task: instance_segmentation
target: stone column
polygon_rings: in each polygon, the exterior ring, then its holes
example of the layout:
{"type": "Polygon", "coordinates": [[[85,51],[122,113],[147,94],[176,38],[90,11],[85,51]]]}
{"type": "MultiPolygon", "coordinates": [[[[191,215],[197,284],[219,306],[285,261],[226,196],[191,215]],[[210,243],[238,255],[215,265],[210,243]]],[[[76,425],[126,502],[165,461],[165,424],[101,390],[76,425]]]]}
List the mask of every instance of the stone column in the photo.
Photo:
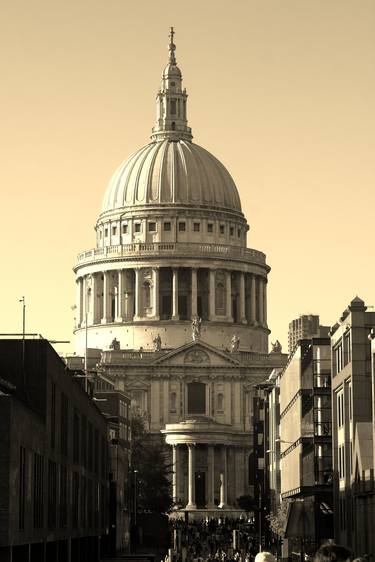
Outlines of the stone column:
{"type": "Polygon", "coordinates": [[[135,303],[134,320],[139,320],[140,318],[141,306],[141,272],[140,268],[135,268],[135,288],[134,286],[135,294],[135,303]]]}
{"type": "Polygon", "coordinates": [[[133,279],[131,275],[132,270],[127,269],[123,271],[123,276],[124,302],[123,307],[124,313],[123,320],[131,320],[134,315],[134,306],[133,297],[135,289],[133,285],[133,279]]]}
{"type": "Polygon", "coordinates": [[[82,277],[78,277],[76,280],[76,322],[77,328],[79,328],[82,322],[83,314],[83,282],[82,277]]]}
{"type": "Polygon", "coordinates": [[[226,317],[228,322],[233,322],[232,309],[232,296],[231,275],[231,271],[226,270],[226,317]]]}
{"type": "Polygon", "coordinates": [[[240,293],[239,297],[240,301],[240,310],[239,319],[240,323],[246,324],[247,322],[246,316],[245,297],[245,276],[244,272],[240,272],[240,293]]]}
{"type": "Polygon", "coordinates": [[[197,269],[195,268],[191,268],[191,316],[192,318],[197,315],[197,269]]]}
{"type": "Polygon", "coordinates": [[[195,494],[195,444],[188,444],[188,504],[186,505],[186,509],[196,509],[195,494]]]}
{"type": "Polygon", "coordinates": [[[208,445],[207,455],[208,455],[207,459],[208,463],[207,480],[208,480],[207,485],[208,492],[207,503],[207,509],[214,509],[215,507],[214,501],[215,483],[215,467],[214,460],[215,450],[213,445],[208,445]]]}
{"type": "Polygon", "coordinates": [[[222,450],[222,471],[220,474],[220,501],[219,508],[223,508],[227,507],[227,447],[223,445],[222,450]]]}
{"type": "Polygon", "coordinates": [[[213,269],[209,269],[209,320],[215,320],[216,316],[215,301],[215,291],[216,271],[213,269]]]}
{"type": "Polygon", "coordinates": [[[160,317],[159,306],[159,268],[153,268],[153,315],[154,319],[159,319],[160,317]]]}
{"type": "Polygon", "coordinates": [[[179,468],[179,456],[178,445],[173,445],[172,448],[172,456],[173,472],[172,485],[173,495],[172,493],[173,500],[176,504],[179,495],[178,490],[179,480],[178,476],[179,468]]]}
{"type": "Polygon", "coordinates": [[[263,312],[265,311],[263,310],[264,304],[264,297],[263,299],[264,292],[264,283],[263,278],[259,277],[259,290],[258,311],[258,317],[260,326],[263,326],[264,322],[263,312]]]}
{"type": "Polygon", "coordinates": [[[121,322],[123,321],[124,297],[124,271],[122,270],[118,270],[118,280],[117,301],[117,313],[116,322],[121,322]]]}
{"type": "Polygon", "coordinates": [[[103,316],[101,320],[101,324],[105,324],[111,321],[110,312],[111,303],[110,288],[110,273],[106,271],[103,274],[103,316]]]}
{"type": "Polygon", "coordinates": [[[266,279],[264,279],[263,296],[263,322],[265,327],[267,327],[267,285],[268,283],[266,279]]]}
{"type": "Polygon", "coordinates": [[[84,326],[86,325],[86,321],[87,315],[86,316],[87,310],[87,276],[83,276],[82,279],[82,316],[81,325],[84,326]]]}
{"type": "Polygon", "coordinates": [[[252,325],[256,325],[257,321],[256,310],[256,278],[255,274],[251,274],[251,296],[250,317],[250,321],[252,325]]]}
{"type": "Polygon", "coordinates": [[[178,277],[178,268],[173,268],[172,271],[172,320],[179,320],[178,299],[179,294],[178,277]]]}
{"type": "Polygon", "coordinates": [[[92,302],[92,324],[97,324],[99,320],[98,315],[98,277],[96,273],[93,273],[92,276],[91,296],[92,302]]]}

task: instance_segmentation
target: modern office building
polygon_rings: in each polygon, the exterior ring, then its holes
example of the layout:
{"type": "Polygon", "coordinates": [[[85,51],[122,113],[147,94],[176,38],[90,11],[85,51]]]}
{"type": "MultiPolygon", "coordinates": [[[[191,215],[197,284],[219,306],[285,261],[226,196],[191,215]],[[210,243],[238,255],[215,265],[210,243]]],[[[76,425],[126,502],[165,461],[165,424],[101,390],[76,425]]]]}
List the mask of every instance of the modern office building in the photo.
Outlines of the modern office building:
{"type": "Polygon", "coordinates": [[[208,151],[192,141],[192,132],[187,121],[187,94],[177,62],[172,29],[170,37],[168,62],[163,71],[161,85],[156,97],[156,121],[149,143],[137,151],[121,165],[110,180],[96,225],[96,248],[81,253],[75,266],[77,294],[76,352],[81,356],[85,354],[87,336],[89,361],[114,381],[116,387],[129,395],[145,417],[149,430],[156,435],[164,434],[174,463],[173,492],[176,505],[203,517],[209,512],[238,513],[237,497],[254,493],[254,483],[248,476],[253,435],[253,385],[267,378],[273,369],[284,366],[287,357],[280,352],[268,353],[267,294],[267,278],[270,270],[263,252],[247,247],[248,223],[242,211],[240,197],[235,183],[224,165],[208,151]]]}
{"type": "Polygon", "coordinates": [[[335,521],[335,538],[337,542],[351,547],[356,555],[367,553],[375,556],[375,540],[374,531],[375,525],[374,502],[374,436],[373,432],[374,400],[373,373],[371,366],[372,329],[375,325],[375,313],[368,311],[363,300],[356,297],[351,302],[331,330],[332,360],[333,449],[335,521]]]}
{"type": "Polygon", "coordinates": [[[290,503],[285,535],[290,542],[289,553],[302,559],[304,554],[312,555],[323,540],[333,539],[332,457],[332,447],[330,342],[329,338],[312,338],[307,340],[299,340],[290,356],[287,364],[280,376],[280,443],[281,495],[282,501],[290,503]]]}
{"type": "Polygon", "coordinates": [[[293,320],[289,323],[288,338],[288,350],[289,354],[291,354],[299,340],[304,339],[308,339],[319,335],[320,321],[319,315],[305,314],[293,320]]]}
{"type": "Polygon", "coordinates": [[[86,562],[98,560],[101,550],[101,542],[106,540],[108,529],[108,465],[107,423],[96,404],[86,393],[83,387],[46,339],[4,340],[0,341],[1,372],[0,391],[0,562],[86,562]]]}

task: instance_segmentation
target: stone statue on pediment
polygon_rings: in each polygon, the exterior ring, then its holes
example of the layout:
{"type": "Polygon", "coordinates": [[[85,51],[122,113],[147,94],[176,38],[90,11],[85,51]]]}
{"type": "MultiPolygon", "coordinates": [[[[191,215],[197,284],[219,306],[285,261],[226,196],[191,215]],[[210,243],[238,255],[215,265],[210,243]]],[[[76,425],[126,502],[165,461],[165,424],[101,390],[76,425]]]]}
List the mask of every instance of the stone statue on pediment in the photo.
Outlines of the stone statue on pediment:
{"type": "Polygon", "coordinates": [[[196,341],[200,339],[201,331],[201,324],[202,322],[201,318],[196,315],[192,318],[191,329],[192,327],[192,337],[193,341],[196,341]]]}
{"type": "Polygon", "coordinates": [[[282,353],[282,346],[279,341],[280,340],[276,340],[275,343],[271,343],[271,348],[272,346],[271,353],[282,353]]]}

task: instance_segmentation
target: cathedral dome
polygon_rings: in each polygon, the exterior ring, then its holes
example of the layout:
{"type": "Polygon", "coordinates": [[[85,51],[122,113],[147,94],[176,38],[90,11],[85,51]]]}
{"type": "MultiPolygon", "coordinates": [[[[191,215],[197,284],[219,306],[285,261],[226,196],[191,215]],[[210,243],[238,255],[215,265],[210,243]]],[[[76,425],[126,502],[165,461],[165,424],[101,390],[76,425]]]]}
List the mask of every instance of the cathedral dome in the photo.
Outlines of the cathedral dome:
{"type": "Polygon", "coordinates": [[[205,149],[191,142],[182,139],[174,140],[165,138],[156,142],[151,142],[137,151],[119,166],[110,181],[103,200],[102,213],[124,208],[136,206],[152,205],[175,206],[183,205],[215,208],[241,212],[241,205],[239,195],[233,179],[221,162],[205,149]]]}

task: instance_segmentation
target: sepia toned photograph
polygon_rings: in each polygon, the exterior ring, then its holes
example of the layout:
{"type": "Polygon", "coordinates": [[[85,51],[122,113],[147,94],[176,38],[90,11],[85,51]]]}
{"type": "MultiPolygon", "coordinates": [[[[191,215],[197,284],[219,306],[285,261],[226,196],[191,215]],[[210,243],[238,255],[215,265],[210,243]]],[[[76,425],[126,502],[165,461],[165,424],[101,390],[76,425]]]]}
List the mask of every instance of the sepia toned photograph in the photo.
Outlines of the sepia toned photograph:
{"type": "Polygon", "coordinates": [[[375,270],[371,254],[375,201],[375,2],[368,0],[192,0],[188,3],[144,0],[66,0],[0,1],[1,163],[3,285],[0,322],[0,562],[375,562],[375,270]]]}

